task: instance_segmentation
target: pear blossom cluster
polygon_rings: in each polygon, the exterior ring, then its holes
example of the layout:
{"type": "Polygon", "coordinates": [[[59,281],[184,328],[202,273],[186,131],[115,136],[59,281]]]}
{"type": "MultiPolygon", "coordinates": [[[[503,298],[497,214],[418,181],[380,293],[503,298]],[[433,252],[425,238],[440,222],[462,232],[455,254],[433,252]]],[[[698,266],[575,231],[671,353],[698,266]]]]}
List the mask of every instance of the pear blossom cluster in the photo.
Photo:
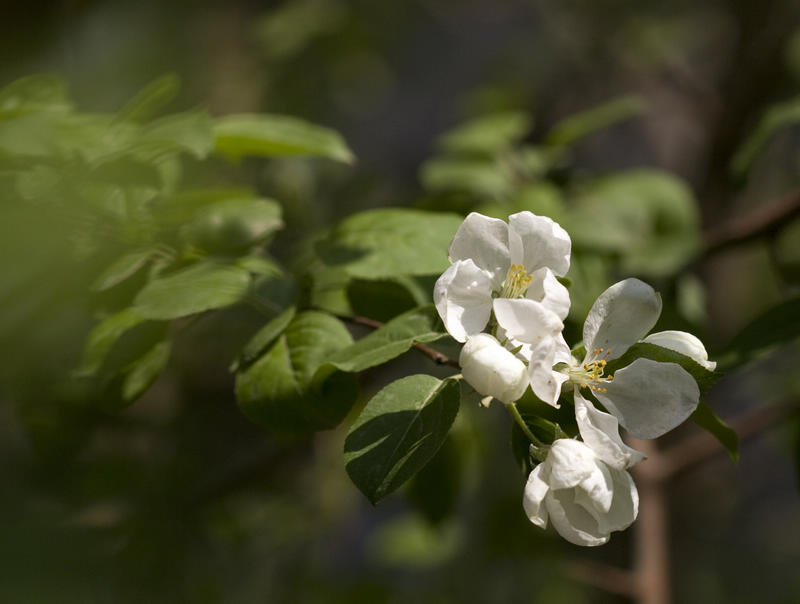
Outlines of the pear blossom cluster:
{"type": "Polygon", "coordinates": [[[607,542],[612,532],[626,529],[638,516],[638,493],[628,470],[645,456],[622,442],[620,426],[636,438],[655,439],[683,423],[698,406],[700,392],[694,377],[679,364],[638,358],[610,374],[606,365],[622,357],[635,343],[645,342],[683,354],[709,370],[715,369],[700,339],[683,331],[650,332],[661,314],[661,296],[648,284],[630,277],[611,286],[597,298],[584,322],[582,342],[571,348],[562,335],[570,307],[569,289],[563,283],[570,266],[571,240],[566,231],[552,219],[525,211],[508,216],[508,222],[474,213],[468,215],[456,233],[449,248],[450,266],[438,279],[434,288],[434,303],[448,333],[463,345],[459,359],[463,378],[489,403],[493,398],[516,410],[515,403],[530,389],[538,399],[559,409],[562,400],[572,400],[579,434],[574,438],[559,438],[550,443],[531,444],[532,468],[524,492],[523,507],[531,523],[545,529],[549,521],[562,537],[576,545],[593,546],[607,542]]]}

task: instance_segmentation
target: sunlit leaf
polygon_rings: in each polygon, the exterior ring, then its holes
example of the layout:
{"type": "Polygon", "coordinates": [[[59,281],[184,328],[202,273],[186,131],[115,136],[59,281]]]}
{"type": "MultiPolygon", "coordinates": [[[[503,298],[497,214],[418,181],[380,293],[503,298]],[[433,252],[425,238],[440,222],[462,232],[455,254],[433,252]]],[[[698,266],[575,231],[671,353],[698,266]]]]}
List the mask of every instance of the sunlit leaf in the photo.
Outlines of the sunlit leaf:
{"type": "Polygon", "coordinates": [[[229,306],[240,301],[247,293],[250,283],[250,276],[248,271],[238,266],[208,260],[151,281],[136,296],[133,306],[134,311],[143,317],[150,319],[173,319],[213,309],[229,306]]]}
{"type": "Polygon", "coordinates": [[[267,199],[228,199],[205,206],[196,213],[194,219],[182,229],[182,235],[187,242],[209,252],[222,254],[242,251],[259,243],[283,226],[281,206],[277,202],[267,199]]]}
{"type": "Polygon", "coordinates": [[[263,114],[240,114],[218,118],[214,127],[217,151],[234,159],[244,156],[268,156],[305,155],[320,156],[348,163],[354,162],[354,157],[344,140],[337,132],[290,116],[263,114]]]}
{"type": "Polygon", "coordinates": [[[329,237],[317,244],[317,254],[329,266],[341,267],[351,276],[372,279],[390,278],[400,275],[427,275],[440,273],[448,267],[447,249],[452,238],[464,218],[455,214],[426,212],[407,209],[377,209],[354,214],[342,222],[329,237]]]}
{"type": "Polygon", "coordinates": [[[345,456],[346,470],[355,484],[374,504],[408,480],[434,456],[444,441],[459,409],[459,386],[457,380],[449,379],[443,381],[428,375],[412,375],[393,382],[377,393],[367,404],[351,428],[345,441],[345,456]]]}
{"type": "Polygon", "coordinates": [[[121,395],[126,402],[133,402],[143,394],[161,374],[168,363],[171,347],[169,341],[163,341],[158,343],[144,355],[129,366],[123,381],[121,395]]]}
{"type": "Polygon", "coordinates": [[[697,408],[690,417],[697,424],[708,431],[718,439],[721,444],[725,447],[733,461],[737,461],[739,456],[739,439],[737,433],[729,426],[717,416],[705,402],[701,400],[697,408]]]}
{"type": "Polygon", "coordinates": [[[140,122],[150,119],[164,106],[174,99],[180,89],[180,79],[174,74],[166,74],[150,82],[121,108],[117,114],[117,120],[140,122]]]}
{"type": "Polygon", "coordinates": [[[416,343],[431,342],[444,336],[438,315],[432,305],[412,310],[397,317],[356,342],[332,355],[327,362],[341,370],[351,372],[359,372],[386,362],[409,350],[416,343]]]}
{"type": "Polygon", "coordinates": [[[285,330],[296,314],[296,308],[290,307],[270,321],[255,334],[247,343],[243,348],[239,357],[232,367],[235,370],[252,362],[285,330]]]}
{"type": "MultiPolygon", "coordinates": [[[[305,431],[332,428],[341,421],[355,402],[357,386],[354,376],[329,369],[318,370],[331,355],[352,343],[352,338],[340,321],[325,313],[310,311],[296,315],[255,363],[237,373],[235,391],[240,410],[252,421],[269,428],[288,431],[305,431]]],[[[278,331],[281,322],[276,322],[269,331],[278,331]]],[[[265,340],[273,334],[268,332],[260,337],[265,340]]],[[[259,342],[253,345],[253,351],[259,342]]]]}
{"type": "Polygon", "coordinates": [[[94,327],[87,339],[82,362],[78,373],[84,375],[92,374],[99,369],[115,342],[120,338],[123,333],[144,322],[146,318],[131,308],[127,308],[109,317],[94,327]]]}
{"type": "Polygon", "coordinates": [[[774,105],[767,111],[758,123],[754,131],[744,141],[738,149],[731,162],[731,171],[737,176],[744,176],[760,153],[767,144],[777,133],[783,129],[800,123],[800,96],[786,102],[774,105]]]}
{"type": "Polygon", "coordinates": [[[634,117],[643,113],[645,108],[644,103],[637,97],[622,97],[588,110],[571,115],[552,127],[545,140],[546,144],[562,146],[570,145],[587,136],[597,131],[608,127],[614,124],[634,117]]]}
{"type": "Polygon", "coordinates": [[[514,111],[485,115],[462,124],[442,136],[439,141],[440,146],[448,152],[491,153],[499,151],[522,139],[530,131],[532,121],[527,113],[514,111]]]}
{"type": "Polygon", "coordinates": [[[137,272],[158,252],[157,248],[150,247],[141,249],[125,254],[119,258],[112,264],[95,280],[91,286],[92,291],[104,291],[111,288],[127,279],[137,272]]]}

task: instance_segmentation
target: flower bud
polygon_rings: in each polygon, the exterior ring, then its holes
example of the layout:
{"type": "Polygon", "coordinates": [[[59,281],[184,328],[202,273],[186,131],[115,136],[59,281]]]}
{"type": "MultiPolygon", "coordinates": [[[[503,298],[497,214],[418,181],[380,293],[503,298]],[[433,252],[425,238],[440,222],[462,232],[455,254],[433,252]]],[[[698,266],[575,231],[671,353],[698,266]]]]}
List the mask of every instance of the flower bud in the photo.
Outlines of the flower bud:
{"type": "Polygon", "coordinates": [[[504,403],[511,403],[521,398],[529,383],[527,369],[524,363],[489,334],[481,333],[470,337],[462,349],[459,360],[464,378],[479,394],[493,397],[504,403]]]}
{"type": "Polygon", "coordinates": [[[669,330],[650,334],[642,341],[649,343],[676,351],[689,357],[710,371],[713,371],[716,367],[716,363],[708,360],[708,356],[705,348],[700,340],[695,336],[689,333],[681,331],[669,330]]]}

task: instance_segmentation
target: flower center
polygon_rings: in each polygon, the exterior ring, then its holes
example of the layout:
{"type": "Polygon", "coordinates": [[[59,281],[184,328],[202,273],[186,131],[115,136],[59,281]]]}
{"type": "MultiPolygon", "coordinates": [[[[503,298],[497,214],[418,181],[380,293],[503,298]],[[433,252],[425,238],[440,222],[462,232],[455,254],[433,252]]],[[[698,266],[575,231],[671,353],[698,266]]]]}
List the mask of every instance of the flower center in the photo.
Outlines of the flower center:
{"type": "Polygon", "coordinates": [[[568,372],[570,381],[574,383],[579,384],[581,388],[588,388],[593,391],[598,392],[607,392],[607,388],[601,386],[604,381],[609,382],[613,380],[613,375],[603,376],[607,362],[605,358],[609,356],[611,352],[610,349],[594,349],[592,353],[582,365],[570,368],[568,372]]]}
{"type": "Polygon", "coordinates": [[[527,273],[523,265],[519,264],[513,264],[509,268],[500,293],[500,297],[505,298],[517,298],[522,297],[533,280],[533,276],[527,273]]]}

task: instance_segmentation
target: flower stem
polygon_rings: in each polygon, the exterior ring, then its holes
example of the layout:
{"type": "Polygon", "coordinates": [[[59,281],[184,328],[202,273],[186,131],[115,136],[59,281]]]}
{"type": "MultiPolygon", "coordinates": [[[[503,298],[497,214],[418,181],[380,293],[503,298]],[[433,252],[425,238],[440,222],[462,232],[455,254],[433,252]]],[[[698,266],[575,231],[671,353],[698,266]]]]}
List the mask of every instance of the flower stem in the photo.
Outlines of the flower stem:
{"type": "Polygon", "coordinates": [[[506,405],[515,421],[529,440],[534,444],[538,446],[545,446],[531,431],[522,417],[515,403],[511,403],[506,405]]]}

